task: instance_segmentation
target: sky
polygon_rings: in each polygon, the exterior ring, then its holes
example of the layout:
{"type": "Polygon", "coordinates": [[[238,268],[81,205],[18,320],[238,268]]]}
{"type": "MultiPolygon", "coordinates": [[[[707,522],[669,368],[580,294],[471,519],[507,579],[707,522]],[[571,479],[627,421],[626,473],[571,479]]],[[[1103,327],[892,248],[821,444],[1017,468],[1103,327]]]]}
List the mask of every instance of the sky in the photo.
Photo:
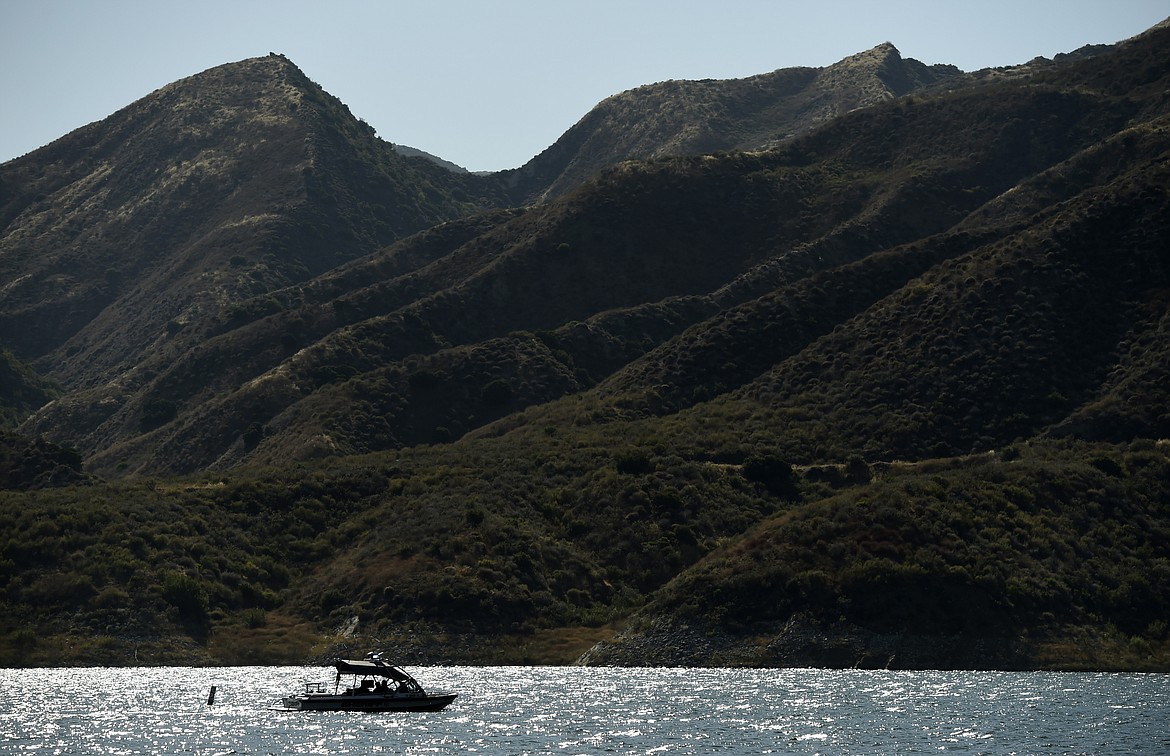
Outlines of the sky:
{"type": "Polygon", "coordinates": [[[600,101],[627,89],[669,79],[739,78],[793,66],[821,67],[889,41],[904,55],[928,64],[949,63],[967,71],[1022,63],[1092,44],[1110,44],[1138,34],[1170,16],[1170,0],[700,0],[217,0],[0,0],[0,163],[25,154],[91,122],[99,120],[169,83],[221,64],[281,52],[388,141],[418,148],[475,171],[518,167],[550,145],[600,101]]]}

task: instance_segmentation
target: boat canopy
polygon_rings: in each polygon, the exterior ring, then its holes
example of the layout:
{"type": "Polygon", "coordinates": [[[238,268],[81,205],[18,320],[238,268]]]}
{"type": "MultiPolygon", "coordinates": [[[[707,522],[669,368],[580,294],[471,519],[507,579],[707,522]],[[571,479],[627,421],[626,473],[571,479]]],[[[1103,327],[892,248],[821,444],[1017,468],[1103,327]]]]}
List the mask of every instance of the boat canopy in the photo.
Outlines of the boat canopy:
{"type": "Polygon", "coordinates": [[[413,681],[412,677],[400,668],[377,659],[356,660],[337,659],[333,662],[339,674],[349,674],[387,677],[399,682],[413,681]]]}

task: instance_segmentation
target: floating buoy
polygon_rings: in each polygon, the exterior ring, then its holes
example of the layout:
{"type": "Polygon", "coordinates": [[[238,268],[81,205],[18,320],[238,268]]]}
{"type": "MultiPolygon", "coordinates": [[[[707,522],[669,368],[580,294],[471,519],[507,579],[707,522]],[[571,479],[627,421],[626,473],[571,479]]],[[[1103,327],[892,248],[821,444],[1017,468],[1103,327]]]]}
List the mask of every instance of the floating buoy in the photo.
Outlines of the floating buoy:
{"type": "Polygon", "coordinates": [[[214,704],[217,686],[213,685],[210,689],[209,694],[207,701],[207,705],[210,706],[214,704]]]}

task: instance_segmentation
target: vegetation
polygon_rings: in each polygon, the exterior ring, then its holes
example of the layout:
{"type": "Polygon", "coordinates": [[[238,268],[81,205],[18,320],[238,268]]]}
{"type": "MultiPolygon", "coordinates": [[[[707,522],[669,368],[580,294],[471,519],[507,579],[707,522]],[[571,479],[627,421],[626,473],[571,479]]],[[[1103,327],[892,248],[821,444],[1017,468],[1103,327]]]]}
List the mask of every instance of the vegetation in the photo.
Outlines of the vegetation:
{"type": "MultiPolygon", "coordinates": [[[[1015,666],[1050,646],[1088,636],[1092,643],[1058,665],[1163,666],[1169,661],[1164,618],[1170,607],[1166,584],[1170,565],[1163,545],[1170,522],[1166,516],[1167,447],[1145,442],[1121,447],[1074,444],[1034,444],[976,458],[888,468],[874,481],[764,521],[733,547],[714,554],[659,593],[643,613],[648,617],[703,623],[735,632],[778,626],[796,614],[819,626],[847,625],[877,635],[910,632],[919,636],[967,638],[983,652],[1015,666]],[[1127,639],[1128,653],[1099,648],[1106,640],[1118,636],[1127,639]]],[[[923,650],[906,644],[889,652],[911,666],[923,650]]],[[[754,662],[801,661],[766,657],[754,662]]],[[[977,659],[960,657],[960,664],[980,664],[977,659]]],[[[866,660],[863,650],[852,661],[866,660]]]]}
{"type": "Polygon", "coordinates": [[[407,659],[428,661],[749,664],[1170,669],[1170,458],[1166,379],[1170,230],[1167,29],[1094,54],[972,76],[902,60],[888,45],[821,71],[790,70],[743,82],[666,83],[611,99],[524,170],[487,177],[455,172],[396,151],[279,55],[221,67],[165,88],[114,116],[0,168],[0,332],[5,428],[0,444],[0,663],[272,663],[391,643],[407,659]],[[832,85],[832,105],[813,123],[785,121],[832,85]]]}
{"type": "MultiPolygon", "coordinates": [[[[1166,638],[1170,457],[1164,444],[1035,443],[980,457],[878,467],[870,483],[853,484],[843,475],[830,484],[809,469],[784,479],[785,466],[767,457],[749,457],[742,466],[687,458],[662,442],[612,453],[607,445],[584,446],[515,435],[491,441],[336,461],[324,466],[215,481],[94,485],[3,494],[6,663],[52,662],[58,637],[107,638],[110,661],[124,660],[160,636],[212,637],[221,663],[302,658],[342,639],[329,636],[355,619],[366,643],[390,642],[421,659],[521,661],[534,659],[533,644],[589,627],[600,641],[608,625],[635,612],[634,632],[669,619],[734,636],[775,633],[792,616],[884,636],[964,637],[1012,649],[988,656],[987,664],[1071,666],[1073,659],[1043,655],[1074,638],[1091,639],[1078,653],[1087,667],[1165,668],[1166,638]],[[275,625],[297,634],[266,650],[262,641],[275,625]],[[796,491],[773,492],[775,476],[795,483],[796,491]],[[1123,636],[1126,655],[1101,644],[1123,636]]],[[[816,657],[767,656],[758,650],[737,663],[811,663],[816,657]]],[[[844,662],[855,663],[881,645],[873,640],[844,662]]],[[[917,648],[909,642],[896,653],[910,666],[917,648]]],[[[637,425],[623,427],[625,437],[638,438],[637,425]]]]}

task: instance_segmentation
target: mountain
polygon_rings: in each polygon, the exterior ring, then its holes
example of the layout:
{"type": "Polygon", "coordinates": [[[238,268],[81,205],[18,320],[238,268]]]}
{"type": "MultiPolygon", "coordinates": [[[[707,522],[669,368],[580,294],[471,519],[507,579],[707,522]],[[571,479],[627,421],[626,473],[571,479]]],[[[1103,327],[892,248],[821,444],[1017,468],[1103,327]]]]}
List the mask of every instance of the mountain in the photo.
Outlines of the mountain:
{"type": "Polygon", "coordinates": [[[4,346],[74,390],[120,381],[141,362],[187,346],[186,325],[224,315],[242,299],[312,277],[400,237],[500,202],[500,197],[479,197],[487,185],[475,177],[461,177],[424,160],[403,158],[283,57],[274,55],[216,68],[165,87],[102,121],[77,130],[46,147],[0,166],[0,277],[6,281],[0,327],[4,346]]]}
{"type": "MultiPolygon", "coordinates": [[[[278,324],[279,335],[252,329],[265,344],[239,344],[239,324],[279,308],[269,294],[402,234],[475,209],[454,199],[419,216],[410,192],[456,198],[479,197],[479,205],[506,204],[498,178],[448,174],[418,160],[398,160],[410,150],[392,149],[279,55],[217,68],[165,89],[22,160],[10,162],[0,174],[0,186],[21,187],[5,204],[14,220],[4,235],[13,249],[9,274],[19,284],[0,317],[0,333],[12,332],[7,346],[73,390],[28,427],[56,438],[58,426],[87,454],[101,449],[114,468],[148,470],[126,460],[121,446],[134,436],[172,460],[149,469],[191,470],[220,459],[248,428],[273,418],[263,410],[224,410],[218,417],[233,418],[203,455],[177,452],[153,433],[161,421],[179,420],[184,406],[204,407],[208,390],[247,383],[278,364],[292,344],[305,345],[296,332],[278,324]],[[112,154],[96,170],[114,172],[102,181],[124,187],[117,196],[104,191],[82,211],[53,209],[44,217],[25,204],[53,187],[24,177],[52,175],[57,164],[93,142],[112,154]],[[219,173],[241,186],[226,196],[217,182],[190,183],[172,207],[162,200],[181,178],[169,152],[200,151],[187,167],[217,164],[219,173]],[[192,145],[188,121],[216,121],[221,132],[242,131],[233,145],[192,145]],[[317,175],[303,168],[305,144],[342,144],[341,150],[322,150],[317,175]],[[170,223],[156,232],[143,217],[166,217],[181,211],[183,235],[170,223]],[[115,259],[125,248],[146,256],[174,248],[175,260],[115,259]],[[253,130],[257,124],[290,124],[281,141],[253,130]],[[252,176],[253,165],[276,166],[292,166],[278,177],[252,176]],[[135,211],[126,198],[133,190],[151,199],[150,210],[135,211]],[[211,349],[230,366],[191,367],[211,349]],[[64,226],[87,229],[64,244],[58,238],[64,226]],[[181,202],[206,208],[202,226],[181,202]],[[222,356],[224,341],[236,343],[245,353],[222,356]],[[299,109],[305,101],[329,105],[323,117],[312,107],[299,109]],[[50,297],[49,281],[65,290],[65,297],[50,297]],[[188,384],[181,392],[158,386],[166,382],[188,384]],[[375,176],[386,184],[349,186],[375,176]],[[280,192],[296,193],[297,199],[274,200],[280,192]],[[54,234],[31,232],[48,223],[54,234]],[[338,233],[350,236],[343,244],[331,236],[338,233]],[[292,187],[278,190],[277,178],[292,187]],[[370,201],[363,192],[381,193],[370,201]]],[[[807,85],[783,101],[799,100],[770,116],[786,123],[788,110],[817,111],[816,119],[870,97],[879,75],[904,88],[927,75],[925,67],[902,60],[888,44],[814,75],[824,86],[807,85]],[[815,109],[807,103],[822,88],[827,94],[815,109]]],[[[629,125],[606,115],[609,129],[595,130],[590,144],[611,143],[606,159],[615,162],[647,151],[649,136],[631,144],[615,142],[629,125]]],[[[735,95],[749,104],[723,116],[722,127],[748,133],[778,105],[735,95]]],[[[628,120],[662,108],[654,87],[624,95],[628,120]]],[[[722,87],[752,93],[758,82],[701,83],[704,103],[722,87]]],[[[95,177],[86,162],[61,179],[72,190],[95,177]]],[[[397,443],[431,440],[435,423],[429,421],[397,443]]],[[[684,97],[675,111],[676,132],[696,110],[684,97]]],[[[685,151],[695,145],[670,139],[651,152],[685,151]]],[[[211,428],[202,418],[192,418],[178,434],[189,438],[192,426],[211,428]]],[[[763,77],[784,80],[801,74],[793,69],[763,77]]],[[[525,403],[557,395],[537,390],[525,403]]],[[[534,327],[520,318],[515,328],[534,327]]],[[[883,83],[880,97],[893,96],[883,83]]],[[[316,447],[313,433],[304,443],[316,447]]]]}
{"type": "Polygon", "coordinates": [[[943,65],[927,66],[912,59],[903,59],[893,44],[885,43],[824,68],[788,68],[739,80],[668,81],[641,87],[613,96],[598,105],[546,150],[518,170],[504,173],[504,177],[517,186],[521,195],[545,201],[565,194],[602,170],[624,160],[733,151],[763,150],[810,130],[852,110],[877,104],[959,75],[959,68],[943,65]]]}
{"type": "Polygon", "coordinates": [[[966,74],[907,61],[886,45],[824,70],[788,70],[745,81],[660,84],[606,101],[545,172],[464,175],[394,151],[278,56],[211,69],[0,169],[6,290],[0,332],[22,386],[23,407],[57,395],[4,438],[10,491],[3,492],[0,658],[118,660],[138,649],[152,661],[295,661],[330,644],[389,643],[422,660],[695,664],[1170,669],[1165,617],[1170,605],[1170,451],[1164,368],[1167,343],[1170,29],[1162,27],[1118,45],[1006,70],[966,74]],[[172,199],[162,179],[174,159],[128,171],[138,134],[158,129],[159,144],[183,143],[182,109],[150,104],[167,92],[206,88],[185,107],[236,119],[203,148],[229,163],[266,149],[265,174],[226,197],[216,182],[172,199]],[[115,150],[106,167],[65,158],[84,138],[115,150]],[[288,139],[227,136],[269,123],[282,112],[288,139]],[[101,286],[91,264],[110,265],[116,252],[135,264],[101,286]],[[159,210],[118,226],[116,207],[131,212],[158,194],[159,210]],[[271,89],[302,94],[296,109],[265,106],[271,89]],[[717,134],[716,153],[687,135],[717,134]],[[305,176],[305,145],[323,146],[305,176]]]}

